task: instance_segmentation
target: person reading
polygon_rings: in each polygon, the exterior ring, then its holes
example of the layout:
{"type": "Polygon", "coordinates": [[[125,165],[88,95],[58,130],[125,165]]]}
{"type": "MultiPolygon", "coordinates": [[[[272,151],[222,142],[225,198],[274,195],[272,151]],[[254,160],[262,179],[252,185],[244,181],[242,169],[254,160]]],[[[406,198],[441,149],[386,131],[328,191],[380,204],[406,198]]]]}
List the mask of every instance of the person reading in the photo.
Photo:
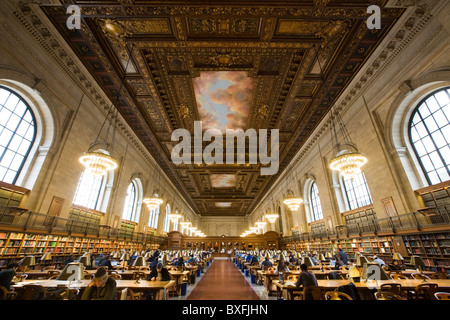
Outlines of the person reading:
{"type": "Polygon", "coordinates": [[[170,281],[171,279],[170,274],[167,269],[163,267],[163,263],[161,262],[159,262],[156,267],[157,268],[152,269],[149,275],[146,280],[149,281],[170,281]]]}
{"type": "Polygon", "coordinates": [[[96,272],[93,279],[88,286],[84,291],[82,295],[81,300],[116,300],[117,298],[116,296],[117,292],[116,285],[116,281],[112,278],[108,276],[107,269],[103,267],[99,267],[96,272]]]}

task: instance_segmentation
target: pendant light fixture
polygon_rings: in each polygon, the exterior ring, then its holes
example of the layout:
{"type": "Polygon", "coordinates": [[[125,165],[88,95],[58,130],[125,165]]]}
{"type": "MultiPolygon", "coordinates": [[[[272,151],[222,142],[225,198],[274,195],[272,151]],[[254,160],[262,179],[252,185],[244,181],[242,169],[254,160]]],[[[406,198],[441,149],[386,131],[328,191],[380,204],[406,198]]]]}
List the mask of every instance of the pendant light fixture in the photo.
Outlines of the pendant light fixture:
{"type": "MultiPolygon", "coordinates": [[[[95,140],[89,147],[87,151],[82,154],[79,160],[85,167],[86,171],[95,176],[104,176],[108,171],[115,170],[118,166],[118,161],[111,155],[114,148],[115,136],[118,117],[118,110],[114,111],[114,105],[111,104],[105,119],[95,140]],[[105,136],[102,137],[103,130],[106,130],[105,136]],[[110,138],[110,130],[112,132],[110,138]]],[[[114,37],[120,38],[124,36],[115,26],[114,21],[110,21],[104,25],[104,30],[114,37]]],[[[116,102],[119,102],[120,93],[123,86],[123,81],[122,79],[119,89],[117,93],[116,102]]],[[[131,60],[132,50],[129,54],[125,70],[125,74],[131,60]]],[[[123,47],[127,48],[125,42],[123,47]]]]}
{"type": "Polygon", "coordinates": [[[277,218],[279,217],[279,215],[275,213],[269,213],[264,216],[270,223],[275,223],[277,218]]]}
{"type": "MultiPolygon", "coordinates": [[[[338,171],[346,178],[353,178],[361,172],[361,167],[367,162],[367,158],[363,154],[359,152],[357,146],[351,140],[348,132],[337,110],[333,110],[333,105],[330,111],[331,128],[332,142],[335,156],[330,160],[330,169],[338,171]],[[339,141],[338,135],[338,131],[340,131],[342,137],[339,141]]],[[[324,76],[322,67],[316,48],[314,47],[316,53],[316,57],[322,76],[324,76]]],[[[329,90],[329,86],[327,86],[327,93],[329,90]]]]}

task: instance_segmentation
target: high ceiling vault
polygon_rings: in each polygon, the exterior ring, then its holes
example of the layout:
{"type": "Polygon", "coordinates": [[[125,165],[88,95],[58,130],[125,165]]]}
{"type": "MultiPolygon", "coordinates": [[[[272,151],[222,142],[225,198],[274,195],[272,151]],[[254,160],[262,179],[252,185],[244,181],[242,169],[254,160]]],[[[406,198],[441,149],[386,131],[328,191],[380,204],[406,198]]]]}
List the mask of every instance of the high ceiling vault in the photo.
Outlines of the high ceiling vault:
{"type": "Polygon", "coordinates": [[[251,212],[292,159],[331,107],[403,13],[403,9],[385,7],[386,1],[343,0],[277,1],[213,1],[65,0],[63,6],[42,6],[43,10],[57,29],[115,105],[130,126],[194,210],[201,215],[247,215],[251,212]],[[171,159],[171,150],[178,142],[171,142],[171,134],[175,129],[184,128],[193,133],[194,121],[202,121],[203,130],[216,127],[220,129],[280,129],[279,168],[277,175],[260,175],[261,164],[174,164],[171,159]],[[81,7],[82,18],[81,29],[69,30],[66,25],[67,18],[66,9],[71,3],[81,7]],[[366,24],[368,5],[377,4],[382,8],[382,28],[369,30],[366,24]],[[117,28],[111,33],[104,27],[109,22],[117,28]]]}

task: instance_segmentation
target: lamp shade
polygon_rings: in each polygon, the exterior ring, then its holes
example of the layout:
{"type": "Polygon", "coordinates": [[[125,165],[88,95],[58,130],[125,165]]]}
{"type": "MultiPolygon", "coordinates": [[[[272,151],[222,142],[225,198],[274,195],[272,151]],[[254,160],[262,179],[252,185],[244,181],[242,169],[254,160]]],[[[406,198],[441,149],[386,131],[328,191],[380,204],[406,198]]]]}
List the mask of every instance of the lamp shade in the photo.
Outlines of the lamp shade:
{"type": "Polygon", "coordinates": [[[304,264],[308,266],[314,266],[314,264],[309,256],[304,256],[302,259],[302,264],[304,264]]]}
{"type": "Polygon", "coordinates": [[[151,257],[152,253],[152,252],[149,251],[145,253],[144,257],[147,258],[151,257]]]}
{"type": "Polygon", "coordinates": [[[348,272],[350,278],[357,278],[361,276],[360,272],[357,267],[352,266],[349,270],[349,274],[348,272]]]}
{"type": "Polygon", "coordinates": [[[134,260],[133,265],[135,267],[146,267],[147,265],[143,256],[139,256],[134,260]]]}
{"type": "Polygon", "coordinates": [[[318,254],[317,260],[320,261],[326,261],[326,259],[324,255],[322,254],[318,254]]]}
{"type": "Polygon", "coordinates": [[[43,261],[47,261],[52,260],[52,258],[51,253],[47,253],[43,254],[43,255],[40,260],[43,261]]]}
{"type": "Polygon", "coordinates": [[[422,257],[416,255],[412,255],[414,256],[411,256],[411,259],[410,264],[416,266],[424,266],[426,265],[423,259],[422,258],[422,257]]]}
{"type": "Polygon", "coordinates": [[[19,263],[20,266],[34,266],[36,265],[35,258],[34,256],[25,256],[19,263]]]}
{"type": "Polygon", "coordinates": [[[365,279],[371,278],[371,280],[391,280],[391,279],[386,273],[378,263],[370,262],[364,264],[363,272],[362,277],[365,279]]]}
{"type": "Polygon", "coordinates": [[[332,258],[332,256],[331,252],[326,252],[325,257],[328,258],[332,258]]]}
{"type": "Polygon", "coordinates": [[[393,255],[392,259],[395,260],[404,260],[404,258],[398,253],[393,253],[393,255]]]}
{"type": "Polygon", "coordinates": [[[91,263],[90,259],[86,256],[83,256],[77,261],[83,264],[85,266],[90,266],[91,264],[91,263]]]}
{"type": "Polygon", "coordinates": [[[84,271],[85,269],[82,263],[78,262],[72,262],[67,264],[60,274],[57,276],[56,280],[68,280],[73,281],[84,280],[84,271]]]}
{"type": "Polygon", "coordinates": [[[121,261],[126,260],[126,261],[130,260],[131,257],[129,253],[127,252],[126,252],[121,256],[120,260],[123,260],[121,261]]]}
{"type": "Polygon", "coordinates": [[[356,259],[356,266],[360,267],[364,267],[365,264],[369,263],[368,259],[366,257],[362,255],[358,255],[356,259]]]}
{"type": "Polygon", "coordinates": [[[116,254],[112,255],[114,256],[112,257],[117,259],[121,257],[121,253],[122,252],[118,251],[114,253],[116,254]]]}

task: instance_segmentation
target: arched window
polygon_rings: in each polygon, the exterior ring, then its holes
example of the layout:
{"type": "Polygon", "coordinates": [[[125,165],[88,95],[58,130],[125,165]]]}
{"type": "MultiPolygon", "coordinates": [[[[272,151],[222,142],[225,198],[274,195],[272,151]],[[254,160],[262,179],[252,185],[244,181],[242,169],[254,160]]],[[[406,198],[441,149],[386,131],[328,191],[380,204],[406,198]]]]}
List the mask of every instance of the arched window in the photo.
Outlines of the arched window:
{"type": "Polygon", "coordinates": [[[101,210],[101,199],[106,183],[106,176],[95,176],[84,170],[81,176],[76,190],[74,199],[73,204],[79,205],[87,208],[97,210],[101,210]]]}
{"type": "Polygon", "coordinates": [[[446,181],[450,179],[450,87],[436,91],[421,101],[413,113],[410,120],[409,127],[409,138],[420,164],[429,184],[431,185],[446,181]]]}
{"type": "Polygon", "coordinates": [[[8,183],[15,184],[33,143],[36,135],[36,123],[35,118],[31,109],[25,101],[18,95],[5,87],[0,86],[0,181],[8,183]]]}
{"type": "Polygon", "coordinates": [[[368,205],[372,203],[372,201],[366,180],[363,171],[353,178],[354,179],[348,178],[343,178],[343,182],[345,191],[350,211],[351,210],[368,205]]]}
{"type": "Polygon", "coordinates": [[[170,224],[169,214],[171,213],[171,210],[169,202],[166,206],[165,215],[164,223],[163,227],[163,231],[168,232],[169,232],[170,224]]]}
{"type": "Polygon", "coordinates": [[[310,189],[310,199],[311,217],[312,221],[317,221],[323,219],[323,214],[320,201],[319,194],[317,186],[315,182],[312,182],[310,189]]]}
{"type": "Polygon", "coordinates": [[[129,186],[127,190],[127,195],[125,201],[124,209],[122,217],[123,219],[138,222],[139,216],[137,211],[138,203],[138,195],[136,183],[135,181],[132,181],[129,186]]]}

